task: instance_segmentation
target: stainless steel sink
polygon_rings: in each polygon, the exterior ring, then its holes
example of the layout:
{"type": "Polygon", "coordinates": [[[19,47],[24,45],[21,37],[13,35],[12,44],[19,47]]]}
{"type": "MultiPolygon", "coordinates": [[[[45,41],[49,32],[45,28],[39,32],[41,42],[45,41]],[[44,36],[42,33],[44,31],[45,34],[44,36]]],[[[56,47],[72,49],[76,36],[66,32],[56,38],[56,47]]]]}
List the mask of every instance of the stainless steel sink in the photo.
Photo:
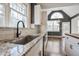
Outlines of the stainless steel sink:
{"type": "Polygon", "coordinates": [[[38,37],[39,36],[35,36],[29,35],[27,36],[26,36],[20,40],[13,42],[11,42],[11,43],[24,45],[27,43],[28,43],[34,39],[38,37]]]}

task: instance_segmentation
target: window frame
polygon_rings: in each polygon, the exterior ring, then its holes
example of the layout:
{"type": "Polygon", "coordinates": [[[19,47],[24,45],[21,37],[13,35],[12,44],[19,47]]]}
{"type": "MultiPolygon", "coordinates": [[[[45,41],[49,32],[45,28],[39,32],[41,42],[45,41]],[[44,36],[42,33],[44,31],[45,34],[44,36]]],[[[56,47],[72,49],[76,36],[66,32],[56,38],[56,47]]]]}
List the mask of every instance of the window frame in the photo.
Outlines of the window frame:
{"type": "MultiPolygon", "coordinates": [[[[0,23],[0,27],[5,27],[5,10],[6,12],[5,8],[5,4],[4,3],[0,3],[0,5],[3,5],[3,11],[2,9],[3,13],[4,14],[0,14],[3,18],[2,23],[1,25],[0,23]]],[[[1,8],[0,7],[0,9],[1,9],[1,8]]]]}

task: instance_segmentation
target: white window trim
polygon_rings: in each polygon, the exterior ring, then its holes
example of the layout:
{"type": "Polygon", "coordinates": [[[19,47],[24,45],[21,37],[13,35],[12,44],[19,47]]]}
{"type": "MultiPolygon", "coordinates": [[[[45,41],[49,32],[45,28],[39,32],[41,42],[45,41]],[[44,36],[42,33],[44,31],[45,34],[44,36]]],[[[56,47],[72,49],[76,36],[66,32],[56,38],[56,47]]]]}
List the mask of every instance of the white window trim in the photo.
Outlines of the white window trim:
{"type": "Polygon", "coordinates": [[[2,4],[4,8],[3,13],[4,11],[4,14],[0,14],[1,15],[3,16],[3,24],[0,25],[0,27],[5,27],[5,4],[2,4]]]}

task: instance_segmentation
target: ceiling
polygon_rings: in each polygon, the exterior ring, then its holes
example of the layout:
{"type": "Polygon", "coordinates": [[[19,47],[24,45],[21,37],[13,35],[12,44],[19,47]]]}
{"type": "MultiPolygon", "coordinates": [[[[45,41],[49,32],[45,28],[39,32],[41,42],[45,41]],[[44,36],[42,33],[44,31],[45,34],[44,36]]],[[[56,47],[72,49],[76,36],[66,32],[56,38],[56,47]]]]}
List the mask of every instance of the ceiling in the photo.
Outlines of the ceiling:
{"type": "Polygon", "coordinates": [[[37,3],[42,6],[41,7],[42,9],[46,9],[59,7],[69,6],[74,5],[79,5],[79,3],[37,3]]]}

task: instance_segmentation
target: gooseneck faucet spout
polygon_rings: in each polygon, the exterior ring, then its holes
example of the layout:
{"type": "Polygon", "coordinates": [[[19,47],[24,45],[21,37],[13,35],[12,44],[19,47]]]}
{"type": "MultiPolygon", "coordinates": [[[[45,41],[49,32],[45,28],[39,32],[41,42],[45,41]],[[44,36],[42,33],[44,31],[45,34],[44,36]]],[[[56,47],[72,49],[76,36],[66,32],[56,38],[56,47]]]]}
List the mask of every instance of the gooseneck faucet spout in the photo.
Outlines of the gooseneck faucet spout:
{"type": "Polygon", "coordinates": [[[18,36],[22,33],[20,32],[19,34],[19,23],[22,22],[23,26],[24,29],[25,27],[24,22],[20,20],[20,21],[17,22],[17,30],[16,37],[20,37],[18,36]]]}

